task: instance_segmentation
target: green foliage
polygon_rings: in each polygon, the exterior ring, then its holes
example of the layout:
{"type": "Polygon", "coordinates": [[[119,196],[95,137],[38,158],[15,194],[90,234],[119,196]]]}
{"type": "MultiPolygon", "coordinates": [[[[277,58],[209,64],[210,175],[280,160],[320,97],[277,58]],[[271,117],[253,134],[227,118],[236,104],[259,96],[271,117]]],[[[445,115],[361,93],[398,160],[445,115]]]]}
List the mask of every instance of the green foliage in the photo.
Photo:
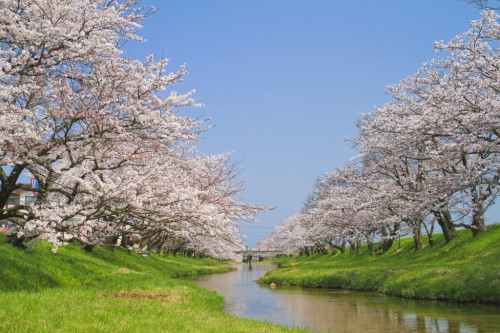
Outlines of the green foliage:
{"type": "Polygon", "coordinates": [[[333,255],[317,255],[308,257],[280,258],[275,260],[281,269],[270,272],[260,279],[261,283],[269,284],[296,285],[308,287],[320,287],[376,291],[402,297],[453,301],[460,302],[478,302],[500,304],[500,226],[490,226],[487,230],[471,238],[469,229],[457,232],[457,238],[447,244],[442,235],[434,235],[435,244],[416,251],[411,238],[402,239],[399,245],[397,241],[388,252],[374,257],[370,256],[365,247],[361,256],[351,253],[333,255]]]}
{"type": "Polygon", "coordinates": [[[61,247],[57,253],[52,253],[50,244],[40,242],[36,244],[30,252],[5,243],[5,235],[0,235],[1,266],[0,271],[0,332],[229,332],[304,332],[299,330],[232,317],[224,312],[224,300],[219,294],[199,288],[186,280],[173,278],[187,275],[224,272],[230,269],[216,260],[170,256],[166,257],[154,255],[147,257],[117,249],[113,251],[96,246],[91,254],[81,250],[81,246],[77,244],[61,247]]]}

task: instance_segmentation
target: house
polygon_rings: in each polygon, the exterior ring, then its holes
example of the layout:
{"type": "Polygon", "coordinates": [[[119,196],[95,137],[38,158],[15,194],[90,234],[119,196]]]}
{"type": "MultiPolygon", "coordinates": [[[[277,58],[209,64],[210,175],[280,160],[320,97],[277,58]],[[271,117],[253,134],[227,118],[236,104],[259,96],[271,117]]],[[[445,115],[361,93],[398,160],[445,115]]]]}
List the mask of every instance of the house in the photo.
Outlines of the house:
{"type": "Polygon", "coordinates": [[[7,204],[7,208],[18,205],[26,205],[35,204],[37,200],[37,197],[35,192],[31,191],[27,191],[23,189],[16,189],[11,195],[8,200],[7,204]]]}
{"type": "MultiPolygon", "coordinates": [[[[22,189],[16,189],[10,196],[8,200],[7,204],[5,208],[8,208],[19,205],[26,205],[35,204],[37,200],[37,197],[35,192],[22,189]]],[[[17,226],[6,220],[0,220],[0,232],[7,233],[11,231],[11,230],[17,226]]]]}

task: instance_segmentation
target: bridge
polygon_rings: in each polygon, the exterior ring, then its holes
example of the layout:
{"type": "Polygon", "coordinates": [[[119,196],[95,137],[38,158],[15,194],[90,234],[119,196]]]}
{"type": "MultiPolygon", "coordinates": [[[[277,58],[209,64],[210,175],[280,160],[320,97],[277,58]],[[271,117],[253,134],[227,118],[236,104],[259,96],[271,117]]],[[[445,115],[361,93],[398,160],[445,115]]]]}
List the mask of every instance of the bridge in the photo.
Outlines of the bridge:
{"type": "Polygon", "coordinates": [[[245,250],[237,251],[234,253],[242,255],[243,259],[243,262],[260,261],[278,256],[283,254],[281,251],[277,250],[272,250],[249,249],[245,250]]]}

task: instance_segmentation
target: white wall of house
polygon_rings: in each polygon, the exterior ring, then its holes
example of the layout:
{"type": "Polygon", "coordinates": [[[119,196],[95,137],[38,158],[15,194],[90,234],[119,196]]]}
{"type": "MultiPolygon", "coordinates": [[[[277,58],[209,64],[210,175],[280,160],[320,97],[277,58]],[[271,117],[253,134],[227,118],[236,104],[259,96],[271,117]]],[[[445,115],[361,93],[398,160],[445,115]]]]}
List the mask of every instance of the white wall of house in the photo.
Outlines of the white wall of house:
{"type": "Polygon", "coordinates": [[[8,205],[6,206],[9,207],[15,205],[28,205],[36,202],[36,196],[34,192],[32,191],[27,191],[23,189],[18,189],[10,196],[8,205]]]}

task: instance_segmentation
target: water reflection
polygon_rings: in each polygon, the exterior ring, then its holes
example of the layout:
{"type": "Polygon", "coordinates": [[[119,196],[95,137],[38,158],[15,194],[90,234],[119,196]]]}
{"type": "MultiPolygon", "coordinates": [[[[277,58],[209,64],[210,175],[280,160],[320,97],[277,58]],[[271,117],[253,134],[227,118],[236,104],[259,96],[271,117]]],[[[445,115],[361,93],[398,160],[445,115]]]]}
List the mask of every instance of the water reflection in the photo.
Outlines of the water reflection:
{"type": "Polygon", "coordinates": [[[432,332],[465,333],[500,332],[500,307],[452,304],[438,302],[407,300],[376,293],[362,293],[324,289],[285,288],[278,287],[273,289],[260,285],[253,282],[275,266],[255,264],[251,266],[237,264],[238,270],[230,273],[198,277],[194,282],[201,287],[219,292],[225,297],[227,311],[235,316],[277,323],[294,327],[298,326],[321,332],[415,332],[422,333],[432,332]]]}

